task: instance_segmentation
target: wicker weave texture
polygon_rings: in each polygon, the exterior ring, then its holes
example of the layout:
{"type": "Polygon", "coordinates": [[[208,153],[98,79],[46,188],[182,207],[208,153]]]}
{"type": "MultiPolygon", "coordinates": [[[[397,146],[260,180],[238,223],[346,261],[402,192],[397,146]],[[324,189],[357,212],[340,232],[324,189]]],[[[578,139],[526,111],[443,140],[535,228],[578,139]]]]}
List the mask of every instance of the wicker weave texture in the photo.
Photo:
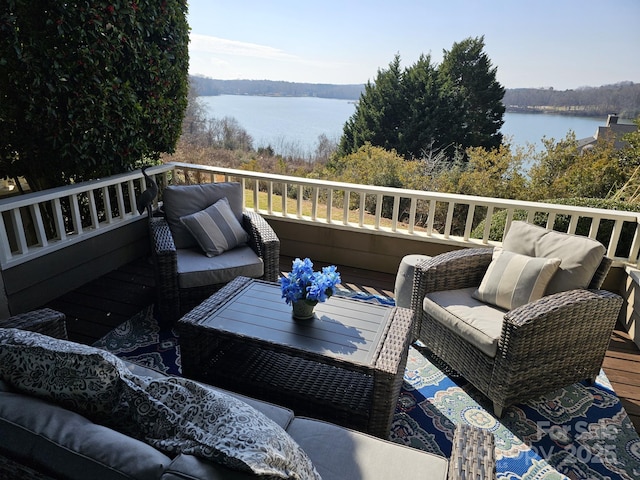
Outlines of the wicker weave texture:
{"type": "Polygon", "coordinates": [[[449,469],[448,480],[458,479],[463,480],[492,480],[496,478],[495,443],[493,435],[485,430],[464,424],[458,424],[454,434],[452,449],[452,454],[449,461],[449,469]]]}
{"type": "MultiPolygon", "coordinates": [[[[491,260],[491,249],[482,248],[455,251],[434,257],[417,266],[415,274],[412,307],[416,309],[416,321],[415,334],[432,352],[453,369],[461,374],[493,402],[494,410],[498,416],[509,405],[522,402],[553,390],[585,379],[594,380],[600,370],[612,332],[622,304],[622,297],[604,290],[574,290],[546,296],[537,301],[529,303],[506,313],[496,358],[491,358],[428,314],[422,307],[425,294],[432,291],[478,286],[491,260]]],[[[601,285],[611,264],[610,260],[605,257],[592,282],[593,286],[601,285]]]]}
{"type": "Polygon", "coordinates": [[[11,458],[6,457],[0,453],[0,479],[7,480],[56,480],[56,479],[48,475],[28,466],[22,464],[18,461],[11,458]]]}
{"type": "Polygon", "coordinates": [[[66,321],[66,317],[63,313],[47,308],[45,308],[21,314],[16,315],[0,321],[0,328],[16,328],[44,334],[53,337],[61,339],[67,339],[66,321]]]}
{"type": "MultiPolygon", "coordinates": [[[[149,226],[157,292],[158,307],[161,319],[164,323],[171,324],[175,321],[225,285],[226,284],[215,284],[191,288],[180,288],[178,283],[177,260],[177,252],[169,226],[165,218],[161,217],[150,218],[149,226]]],[[[279,274],[280,243],[278,237],[264,218],[257,213],[246,211],[243,216],[242,224],[249,236],[248,244],[263,261],[264,269],[264,274],[261,278],[268,281],[276,281],[279,274]]]]}
{"type": "Polygon", "coordinates": [[[296,414],[320,418],[387,439],[404,374],[411,337],[413,315],[410,309],[394,308],[370,364],[350,362],[346,357],[340,358],[309,351],[290,345],[268,342],[257,337],[239,336],[233,333],[203,325],[206,319],[235,294],[249,283],[258,281],[239,276],[182,318],[177,325],[181,345],[183,368],[185,375],[291,408],[296,414]]]}

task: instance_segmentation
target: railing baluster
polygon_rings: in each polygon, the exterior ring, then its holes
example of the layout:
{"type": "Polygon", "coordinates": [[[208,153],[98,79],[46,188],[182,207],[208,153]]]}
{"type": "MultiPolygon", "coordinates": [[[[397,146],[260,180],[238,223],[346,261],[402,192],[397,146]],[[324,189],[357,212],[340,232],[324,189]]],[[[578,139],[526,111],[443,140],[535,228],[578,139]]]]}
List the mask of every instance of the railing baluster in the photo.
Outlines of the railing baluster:
{"type": "Polygon", "coordinates": [[[350,199],[351,191],[347,189],[348,190],[344,190],[343,211],[343,223],[344,225],[348,225],[349,221],[349,213],[350,199]]]}
{"type": "Polygon", "coordinates": [[[281,199],[281,203],[282,215],[285,217],[289,216],[288,215],[288,185],[285,181],[281,183],[282,192],[281,199]]]}
{"type": "Polygon", "coordinates": [[[568,227],[567,233],[574,234],[575,234],[578,223],[579,217],[579,215],[575,214],[570,216],[572,217],[571,218],[568,227]]]}
{"type": "Polygon", "coordinates": [[[640,257],[639,259],[640,251],[640,221],[636,225],[636,226],[629,255],[629,260],[634,263],[636,267],[640,267],[640,257]]]}
{"type": "Polygon", "coordinates": [[[56,231],[56,239],[60,241],[66,240],[67,234],[62,211],[61,199],[57,198],[53,200],[54,215],[54,219],[56,231]]]}
{"type": "Polygon", "coordinates": [[[13,228],[16,233],[17,247],[17,252],[24,254],[28,252],[28,246],[22,219],[22,215],[19,208],[15,208],[10,211],[11,220],[13,224],[13,228]]]}
{"type": "MultiPolygon", "coordinates": [[[[493,205],[489,205],[487,209],[487,213],[486,217],[482,241],[483,244],[488,244],[490,233],[491,223],[494,209],[493,205]]],[[[503,233],[503,238],[507,231],[505,226],[505,230],[503,233]]]]}
{"type": "Polygon", "coordinates": [[[297,194],[297,217],[301,219],[302,217],[303,219],[303,207],[304,193],[304,189],[303,185],[299,184],[297,186],[298,189],[297,194]]]}
{"type": "MultiPolygon", "coordinates": [[[[137,213],[137,201],[135,193],[135,185],[133,179],[132,179],[127,182],[127,188],[129,199],[129,206],[133,216],[137,213]]],[[[157,197],[153,200],[157,205],[157,197]]]]}
{"type": "Polygon", "coordinates": [[[332,223],[332,219],[333,199],[333,194],[334,192],[332,188],[328,188],[327,196],[326,213],[326,221],[328,224],[332,223]]]}
{"type": "Polygon", "coordinates": [[[536,211],[534,210],[528,209],[527,212],[527,222],[532,223],[534,222],[535,216],[536,211]]]}
{"type": "Polygon", "coordinates": [[[553,230],[554,225],[555,223],[556,213],[554,212],[549,212],[549,214],[546,227],[548,229],[553,230]]]}
{"type": "Polygon", "coordinates": [[[312,202],[312,212],[311,217],[314,222],[317,221],[318,200],[319,198],[319,189],[316,185],[313,189],[312,202]]]}
{"type": "Polygon", "coordinates": [[[429,201],[429,210],[427,224],[427,234],[428,236],[432,236],[433,232],[433,228],[435,216],[436,201],[437,200],[433,199],[429,201]]]}
{"type": "Polygon", "coordinates": [[[415,197],[411,197],[410,211],[409,215],[408,228],[408,233],[413,234],[415,230],[415,223],[417,211],[417,200],[415,197]]]}
{"type": "MultiPolygon", "coordinates": [[[[116,193],[116,197],[119,213],[119,218],[122,219],[126,216],[125,204],[123,191],[122,186],[123,185],[119,183],[115,185],[116,193]]],[[[135,210],[131,212],[135,212],[135,210]]]]}
{"type": "Polygon", "coordinates": [[[254,185],[253,196],[254,211],[259,213],[259,180],[255,179],[254,185]]]}
{"type": "Polygon", "coordinates": [[[1,257],[0,259],[2,263],[5,263],[12,259],[13,257],[11,250],[10,244],[4,219],[4,216],[1,216],[0,221],[0,247],[1,257]]]}
{"type": "Polygon", "coordinates": [[[267,211],[269,215],[273,214],[273,182],[269,181],[267,185],[267,211]]]}
{"type": "Polygon", "coordinates": [[[359,195],[360,195],[359,208],[359,226],[362,227],[365,225],[365,221],[366,201],[366,193],[364,192],[360,192],[359,195]]]}
{"type": "Polygon", "coordinates": [[[614,259],[617,246],[618,245],[623,224],[623,220],[616,220],[613,227],[611,235],[607,252],[607,256],[614,259]]]}
{"type": "Polygon", "coordinates": [[[97,229],[99,228],[99,221],[96,203],[95,198],[94,190],[89,190],[88,195],[89,202],[90,216],[92,228],[97,229]]]}
{"type": "Polygon", "coordinates": [[[34,227],[35,233],[37,240],[37,246],[43,247],[47,246],[48,242],[40,208],[40,204],[34,204],[30,206],[31,215],[34,223],[34,227]]]}
{"type": "Polygon", "coordinates": [[[508,208],[507,210],[506,208],[506,214],[507,216],[505,222],[505,230],[506,228],[507,232],[510,227],[513,220],[513,217],[514,213],[513,209],[508,208]]]}
{"type": "Polygon", "coordinates": [[[111,200],[110,193],[108,187],[103,187],[102,189],[103,203],[105,215],[105,224],[111,224],[113,220],[113,214],[111,206],[111,200]]]}
{"type": "Polygon", "coordinates": [[[380,229],[380,225],[382,213],[383,199],[383,194],[378,194],[377,197],[375,216],[375,229],[378,230],[380,229]]]}
{"type": "Polygon", "coordinates": [[[471,230],[473,226],[473,222],[475,210],[475,203],[470,203],[468,206],[468,210],[465,224],[464,237],[465,242],[469,240],[471,234],[471,230]]]}
{"type": "Polygon", "coordinates": [[[70,197],[70,205],[72,213],[72,221],[76,236],[77,235],[81,235],[83,232],[82,220],[81,215],[78,199],[78,195],[74,194],[70,197]]]}
{"type": "Polygon", "coordinates": [[[392,219],[392,223],[391,230],[396,233],[398,225],[399,207],[401,198],[398,196],[393,196],[393,204],[392,219]]]}
{"type": "Polygon", "coordinates": [[[593,217],[592,220],[589,233],[589,238],[596,239],[600,224],[600,217],[593,217]]]}
{"type": "Polygon", "coordinates": [[[447,239],[450,237],[455,204],[454,202],[449,202],[447,212],[445,227],[444,238],[447,239]]]}

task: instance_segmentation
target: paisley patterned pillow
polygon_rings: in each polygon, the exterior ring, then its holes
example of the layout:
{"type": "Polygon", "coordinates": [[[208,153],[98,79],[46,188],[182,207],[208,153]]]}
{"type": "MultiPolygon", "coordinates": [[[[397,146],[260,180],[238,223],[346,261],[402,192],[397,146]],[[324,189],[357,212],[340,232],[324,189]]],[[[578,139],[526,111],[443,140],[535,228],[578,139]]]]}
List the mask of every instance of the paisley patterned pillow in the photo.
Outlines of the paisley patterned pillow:
{"type": "Polygon", "coordinates": [[[134,375],[119,358],[103,350],[22,330],[0,328],[0,381],[5,381],[17,390],[54,401],[69,409],[135,437],[164,452],[175,455],[181,453],[190,454],[222,463],[233,469],[251,472],[271,478],[321,480],[305,452],[279,425],[249,405],[229,395],[187,379],[172,377],[156,379],[134,375]]]}
{"type": "Polygon", "coordinates": [[[0,329],[0,378],[10,384],[17,390],[51,400],[87,417],[95,418],[101,414],[110,413],[120,403],[121,391],[120,373],[127,368],[122,361],[108,352],[95,348],[63,340],[56,339],[42,334],[16,329],[0,329]]]}
{"type": "Polygon", "coordinates": [[[170,455],[185,453],[209,459],[233,469],[250,472],[272,478],[303,480],[321,480],[306,453],[279,425],[249,405],[234,397],[187,379],[172,377],[157,379],[130,375],[125,378],[124,397],[132,408],[129,412],[137,429],[144,437],[144,441],[170,455]]]}

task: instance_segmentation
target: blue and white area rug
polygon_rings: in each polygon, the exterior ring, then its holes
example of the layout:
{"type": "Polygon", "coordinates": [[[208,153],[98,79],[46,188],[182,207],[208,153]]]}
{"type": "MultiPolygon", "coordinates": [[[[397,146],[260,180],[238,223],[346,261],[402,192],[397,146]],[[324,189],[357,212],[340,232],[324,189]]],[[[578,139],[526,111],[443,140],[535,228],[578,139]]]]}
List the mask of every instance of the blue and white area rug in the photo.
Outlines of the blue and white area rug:
{"type": "MultiPolygon", "coordinates": [[[[450,456],[454,426],[463,422],[490,430],[495,436],[498,478],[507,480],[608,479],[640,479],[640,439],[605,375],[601,373],[595,385],[576,384],[523,404],[510,407],[499,422],[492,414],[490,403],[462,378],[450,378],[430,362],[427,353],[417,344],[410,349],[404,381],[390,435],[392,441],[427,451],[450,456]]],[[[95,344],[129,360],[170,374],[181,375],[180,352],[177,336],[171,331],[161,331],[153,315],[153,306],[131,318],[95,344]]],[[[368,301],[380,301],[373,295],[368,301]]]]}

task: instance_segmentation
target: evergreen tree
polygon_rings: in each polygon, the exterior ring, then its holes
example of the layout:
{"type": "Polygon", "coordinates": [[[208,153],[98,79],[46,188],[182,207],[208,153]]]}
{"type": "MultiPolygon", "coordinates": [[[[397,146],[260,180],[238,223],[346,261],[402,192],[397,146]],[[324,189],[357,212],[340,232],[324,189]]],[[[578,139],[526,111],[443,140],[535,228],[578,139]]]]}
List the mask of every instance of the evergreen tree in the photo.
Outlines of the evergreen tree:
{"type": "Polygon", "coordinates": [[[455,105],[457,97],[450,96],[448,91],[444,89],[436,66],[432,64],[430,56],[422,55],[414,65],[406,69],[403,79],[403,86],[406,103],[402,136],[402,141],[396,151],[407,158],[423,158],[428,156],[433,152],[447,151],[452,148],[455,138],[456,125],[450,121],[456,110],[455,105]]]}
{"type": "Polygon", "coordinates": [[[378,71],[375,83],[368,82],[365,86],[365,90],[361,95],[355,112],[345,124],[338,149],[339,155],[343,156],[355,152],[367,142],[391,150],[398,148],[402,131],[403,117],[406,113],[406,105],[402,85],[402,72],[400,66],[400,56],[396,54],[388,69],[378,71]]]}
{"type": "Polygon", "coordinates": [[[499,132],[503,122],[504,106],[501,101],[506,90],[496,81],[496,71],[484,51],[484,39],[480,37],[454,44],[450,52],[445,52],[444,62],[438,68],[432,64],[430,56],[422,55],[414,65],[401,72],[400,58],[397,54],[387,70],[379,70],[375,81],[366,85],[355,112],[345,125],[337,154],[344,156],[355,152],[367,142],[379,147],[395,151],[407,159],[428,157],[434,152],[444,152],[450,160],[454,160],[457,151],[472,147],[496,148],[501,144],[502,136],[499,132]]]}
{"type": "Polygon", "coordinates": [[[453,97],[457,97],[459,101],[457,107],[461,108],[457,115],[457,125],[460,129],[455,136],[456,143],[464,148],[471,147],[483,147],[490,149],[499,147],[502,142],[502,135],[499,131],[503,124],[503,118],[505,107],[502,101],[506,90],[496,79],[497,70],[492,64],[488,56],[484,51],[484,37],[467,38],[460,43],[455,43],[450,51],[444,51],[444,57],[439,69],[443,84],[453,97]]]}

